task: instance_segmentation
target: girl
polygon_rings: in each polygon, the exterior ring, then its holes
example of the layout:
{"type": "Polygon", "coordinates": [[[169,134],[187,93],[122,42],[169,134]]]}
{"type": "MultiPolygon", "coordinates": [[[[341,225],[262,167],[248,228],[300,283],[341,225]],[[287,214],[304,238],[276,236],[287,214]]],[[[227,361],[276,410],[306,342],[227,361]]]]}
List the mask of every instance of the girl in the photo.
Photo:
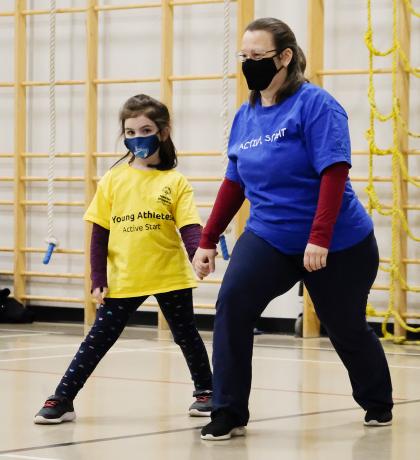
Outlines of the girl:
{"type": "Polygon", "coordinates": [[[379,258],[372,222],[352,189],[347,173],[352,163],[347,114],[339,103],[326,91],[307,82],[304,77],[305,57],[289,27],[282,21],[272,18],[254,20],[247,28],[242,39],[242,49],[238,56],[251,93],[250,100],[239,109],[232,126],[228,150],[229,162],[225,178],[206,226],[193,262],[198,276],[202,278],[214,269],[215,243],[246,197],[250,201],[251,209],[245,231],[237,241],[220,290],[216,306],[213,346],[214,385],[212,422],[202,429],[202,438],[209,440],[227,439],[234,435],[242,435],[249,418],[248,401],[251,387],[253,330],[256,321],[271,300],[291,289],[302,278],[311,297],[318,315],[349,374],[355,400],[366,412],[364,421],[366,425],[390,425],[392,418],[392,387],[387,361],[380,342],[366,321],[365,312],[368,294],[377,273],[379,258]]]}
{"type": "Polygon", "coordinates": [[[35,424],[54,424],[75,419],[73,400],[99,362],[121,334],[130,316],[151,294],[155,297],[169,325],[175,341],[180,347],[187,362],[195,388],[193,395],[197,400],[188,408],[191,416],[209,416],[211,410],[212,376],[207,353],[194,321],[192,291],[196,283],[177,231],[179,229],[190,261],[196,251],[201,233],[200,219],[193,201],[193,192],[185,177],[174,169],[177,164],[176,151],[170,136],[170,119],[167,107],[155,99],[141,94],[130,98],[124,105],[120,114],[121,132],[129,152],[108,171],[100,181],[94,198],[83,218],[93,224],[91,247],[91,273],[93,297],[100,303],[95,323],[83,342],[54,393],[35,416],[35,424]],[[120,162],[128,157],[128,163],[120,162]]]}

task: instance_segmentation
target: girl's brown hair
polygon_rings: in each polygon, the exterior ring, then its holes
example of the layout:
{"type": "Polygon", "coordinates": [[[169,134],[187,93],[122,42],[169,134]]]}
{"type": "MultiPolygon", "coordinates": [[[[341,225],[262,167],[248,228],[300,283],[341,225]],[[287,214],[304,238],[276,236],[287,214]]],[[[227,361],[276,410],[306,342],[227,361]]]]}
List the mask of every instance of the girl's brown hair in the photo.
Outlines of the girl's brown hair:
{"type": "MultiPolygon", "coordinates": [[[[285,98],[293,94],[307,80],[304,76],[304,72],[306,67],[306,59],[302,49],[298,46],[295,35],[288,25],[280,20],[273,18],[260,18],[252,22],[246,27],[246,31],[250,31],[263,30],[268,32],[272,35],[275,48],[279,54],[288,47],[293,51],[293,56],[287,68],[287,76],[284,83],[275,96],[275,102],[278,103],[285,98]]],[[[253,107],[261,95],[257,89],[250,92],[250,103],[253,107]]]]}
{"type": "MultiPolygon", "coordinates": [[[[120,135],[124,137],[125,129],[125,120],[139,116],[144,115],[155,123],[160,131],[166,128],[170,130],[170,117],[168,109],[163,103],[147,95],[139,94],[128,99],[123,106],[119,114],[120,126],[120,135]]],[[[176,149],[169,134],[167,139],[160,142],[160,147],[159,151],[160,163],[154,167],[159,170],[169,170],[177,167],[177,162],[176,149]]],[[[129,151],[112,166],[114,166],[129,157],[129,164],[135,159],[134,155],[129,151]]]]}

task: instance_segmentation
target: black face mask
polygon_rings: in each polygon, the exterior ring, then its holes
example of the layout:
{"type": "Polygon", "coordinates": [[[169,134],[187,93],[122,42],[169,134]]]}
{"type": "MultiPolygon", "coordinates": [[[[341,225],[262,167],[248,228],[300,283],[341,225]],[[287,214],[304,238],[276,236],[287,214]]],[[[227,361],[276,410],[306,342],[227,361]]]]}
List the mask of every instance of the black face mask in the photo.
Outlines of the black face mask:
{"type": "Polygon", "coordinates": [[[260,91],[264,90],[268,87],[275,76],[284,66],[283,65],[277,70],[273,57],[268,58],[264,58],[260,60],[256,60],[248,59],[242,63],[242,71],[246,79],[249,90],[256,90],[260,91]]]}

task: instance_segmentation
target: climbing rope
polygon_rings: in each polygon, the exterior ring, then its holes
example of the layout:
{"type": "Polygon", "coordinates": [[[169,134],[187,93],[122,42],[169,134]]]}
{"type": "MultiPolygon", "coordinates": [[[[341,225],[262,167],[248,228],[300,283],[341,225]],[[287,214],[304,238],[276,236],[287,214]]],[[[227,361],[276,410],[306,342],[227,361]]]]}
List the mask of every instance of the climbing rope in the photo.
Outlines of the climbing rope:
{"type": "Polygon", "coordinates": [[[420,12],[415,11],[412,5],[411,0],[404,0],[405,3],[407,7],[410,12],[410,13],[419,18],[420,18],[420,12]]]}
{"type": "Polygon", "coordinates": [[[48,264],[54,250],[58,243],[57,239],[54,236],[54,168],[56,148],[56,126],[55,83],[55,64],[56,42],[56,0],[50,0],[49,27],[49,116],[49,126],[50,130],[49,149],[47,187],[47,235],[46,242],[48,245],[43,261],[44,264],[48,264]]]}
{"type": "MultiPolygon", "coordinates": [[[[222,155],[222,161],[225,168],[226,168],[228,159],[227,155],[229,135],[229,130],[230,126],[229,121],[229,65],[230,43],[230,16],[231,10],[230,8],[231,0],[224,0],[223,11],[224,11],[223,20],[223,57],[222,80],[222,110],[221,115],[223,123],[222,155]]],[[[230,258],[227,245],[225,235],[220,235],[220,248],[222,253],[222,257],[226,260],[230,258]]]]}
{"type": "Polygon", "coordinates": [[[222,112],[221,114],[223,122],[222,160],[226,166],[227,160],[227,153],[229,134],[229,110],[228,112],[229,104],[229,65],[230,43],[230,6],[231,0],[224,0],[223,39],[223,58],[222,81],[222,112]]]}
{"type": "MultiPolygon", "coordinates": [[[[371,214],[374,210],[381,215],[391,217],[391,260],[388,267],[379,266],[381,270],[389,273],[390,277],[388,309],[383,312],[379,312],[369,303],[366,312],[368,316],[383,317],[382,331],[385,340],[392,340],[396,343],[405,343],[405,337],[399,337],[392,334],[387,330],[388,321],[393,318],[394,324],[398,324],[405,330],[416,333],[420,332],[420,327],[410,327],[398,311],[396,303],[396,289],[414,292],[420,292],[420,288],[409,286],[400,271],[398,263],[401,259],[400,246],[400,226],[411,239],[420,242],[420,238],[415,236],[409,227],[404,211],[400,206],[400,182],[401,178],[407,181],[416,187],[420,187],[420,183],[409,175],[404,156],[399,147],[399,130],[402,129],[409,137],[420,137],[420,135],[409,130],[407,124],[401,115],[397,89],[398,61],[402,63],[404,70],[416,77],[420,76],[419,72],[411,66],[407,57],[401,47],[397,31],[397,0],[393,0],[392,19],[392,45],[387,51],[381,51],[374,46],[373,41],[372,12],[371,0],[367,0],[368,18],[368,24],[365,36],[365,42],[369,52],[369,79],[368,96],[370,107],[370,119],[369,128],[366,133],[369,146],[369,164],[368,185],[366,189],[369,199],[368,209],[371,214]],[[374,56],[386,57],[390,54],[392,58],[392,107],[388,114],[380,113],[376,104],[374,80],[373,60],[374,56]],[[385,206],[381,204],[374,185],[373,172],[373,155],[390,155],[392,159],[392,204],[391,209],[385,211],[385,206]],[[392,146],[386,149],[379,149],[376,143],[375,122],[392,122],[392,146]]],[[[414,10],[410,0],[399,0],[404,2],[409,11],[414,15],[420,17],[414,10]]],[[[414,342],[420,344],[420,340],[414,342]]]]}

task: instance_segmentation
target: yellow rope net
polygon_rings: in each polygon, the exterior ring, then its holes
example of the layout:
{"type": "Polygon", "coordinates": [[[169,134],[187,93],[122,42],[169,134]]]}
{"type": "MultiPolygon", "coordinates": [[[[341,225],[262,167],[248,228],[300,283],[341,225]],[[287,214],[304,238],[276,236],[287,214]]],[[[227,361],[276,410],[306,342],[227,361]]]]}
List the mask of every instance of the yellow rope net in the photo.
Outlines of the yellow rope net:
{"type": "MultiPolygon", "coordinates": [[[[410,0],[393,0],[392,19],[392,44],[388,50],[380,51],[374,46],[373,39],[372,12],[372,0],[367,0],[368,20],[365,42],[369,52],[369,75],[368,98],[370,106],[370,124],[366,134],[369,146],[369,166],[368,185],[366,189],[369,199],[368,209],[371,214],[375,211],[381,215],[390,217],[392,234],[391,260],[388,266],[380,266],[381,270],[388,272],[390,276],[388,310],[379,312],[369,303],[366,310],[366,316],[383,317],[382,332],[385,340],[391,340],[397,343],[407,343],[405,336],[397,336],[388,331],[388,323],[391,318],[405,330],[416,333],[420,332],[420,327],[414,327],[408,326],[405,316],[398,311],[399,291],[420,292],[420,287],[409,286],[402,273],[403,265],[400,244],[403,230],[413,241],[420,241],[420,237],[415,236],[411,230],[401,201],[402,195],[401,185],[402,181],[406,181],[416,187],[420,187],[420,182],[409,175],[407,164],[406,152],[402,151],[400,139],[401,133],[408,137],[420,138],[420,133],[416,133],[410,130],[401,112],[397,89],[397,82],[398,72],[407,72],[416,77],[420,77],[420,70],[412,67],[399,39],[397,27],[398,20],[397,1],[403,2],[405,8],[414,16],[420,18],[420,13],[415,11],[410,0]],[[381,113],[377,108],[375,94],[373,61],[375,56],[380,57],[392,56],[392,104],[390,112],[386,114],[381,113]],[[374,183],[373,170],[373,159],[375,155],[391,155],[392,173],[392,207],[384,206],[379,199],[374,183]],[[379,148],[376,142],[375,121],[392,123],[392,145],[386,149],[379,148]]],[[[419,345],[420,341],[410,341],[419,345]]]]}

